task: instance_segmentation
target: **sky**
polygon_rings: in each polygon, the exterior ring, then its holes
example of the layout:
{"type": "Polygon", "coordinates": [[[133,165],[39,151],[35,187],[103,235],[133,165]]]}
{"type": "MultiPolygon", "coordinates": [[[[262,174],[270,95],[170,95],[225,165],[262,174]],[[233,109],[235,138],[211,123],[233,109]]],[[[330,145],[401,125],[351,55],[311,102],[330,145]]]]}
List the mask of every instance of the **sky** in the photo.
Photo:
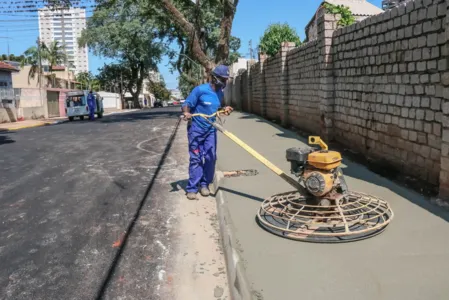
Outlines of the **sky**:
{"type": "MultiPolygon", "coordinates": [[[[240,0],[233,24],[232,35],[241,38],[241,47],[240,52],[243,57],[249,57],[249,41],[252,40],[253,48],[257,45],[266,28],[273,23],[287,23],[292,27],[296,29],[302,41],[305,37],[304,28],[313,16],[322,0],[277,0],[275,5],[273,0],[240,0]]],[[[0,14],[0,54],[7,53],[8,45],[11,54],[19,55],[23,53],[26,49],[35,44],[38,36],[38,26],[37,13],[16,13],[13,15],[4,15],[0,14]]],[[[165,57],[158,67],[160,72],[164,78],[168,88],[172,89],[177,87],[178,79],[177,81],[178,73],[171,73],[168,65],[169,59],[165,57]]],[[[96,74],[98,69],[104,65],[112,62],[112,60],[96,56],[90,52],[89,55],[89,68],[92,73],[96,74]]],[[[381,0],[367,0],[380,8],[381,0]]],[[[92,9],[88,9],[87,15],[90,17],[92,9]]]]}

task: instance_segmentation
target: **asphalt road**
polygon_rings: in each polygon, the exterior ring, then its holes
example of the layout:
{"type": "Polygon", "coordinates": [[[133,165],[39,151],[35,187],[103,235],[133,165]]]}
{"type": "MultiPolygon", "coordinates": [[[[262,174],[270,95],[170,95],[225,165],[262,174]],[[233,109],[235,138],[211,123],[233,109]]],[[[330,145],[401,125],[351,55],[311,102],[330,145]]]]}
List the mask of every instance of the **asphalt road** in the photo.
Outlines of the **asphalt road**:
{"type": "Polygon", "coordinates": [[[168,239],[165,217],[171,208],[169,202],[158,198],[158,184],[155,175],[161,168],[161,159],[165,159],[162,165],[171,163],[164,155],[179,113],[179,108],[164,108],[131,113],[111,115],[95,122],[79,121],[13,132],[0,132],[0,299],[169,299],[157,294],[156,283],[161,274],[158,258],[164,255],[164,239],[168,239]],[[132,227],[138,217],[140,225],[145,224],[145,229],[132,227]]]}

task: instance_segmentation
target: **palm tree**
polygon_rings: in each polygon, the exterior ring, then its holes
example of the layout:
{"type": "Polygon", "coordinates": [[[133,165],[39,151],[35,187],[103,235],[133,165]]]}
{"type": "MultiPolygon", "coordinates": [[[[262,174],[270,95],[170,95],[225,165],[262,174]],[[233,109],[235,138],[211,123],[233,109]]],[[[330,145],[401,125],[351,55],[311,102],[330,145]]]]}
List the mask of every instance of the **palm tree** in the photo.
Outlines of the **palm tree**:
{"type": "Polygon", "coordinates": [[[64,49],[62,45],[60,45],[58,41],[53,41],[47,46],[45,46],[45,56],[50,68],[50,72],[52,77],[53,85],[54,86],[55,84],[54,79],[55,81],[55,77],[53,73],[53,67],[61,64],[65,62],[66,60],[66,55],[64,51],[64,49]]]}
{"type": "Polygon", "coordinates": [[[22,68],[26,65],[30,65],[30,68],[28,76],[28,83],[30,83],[30,79],[34,79],[37,73],[38,75],[39,73],[38,80],[38,84],[40,81],[40,75],[43,73],[41,68],[39,62],[40,58],[41,60],[45,59],[46,55],[46,47],[44,43],[42,42],[39,50],[37,46],[33,46],[27,49],[24,53],[23,58],[21,61],[21,68],[22,68]]]}

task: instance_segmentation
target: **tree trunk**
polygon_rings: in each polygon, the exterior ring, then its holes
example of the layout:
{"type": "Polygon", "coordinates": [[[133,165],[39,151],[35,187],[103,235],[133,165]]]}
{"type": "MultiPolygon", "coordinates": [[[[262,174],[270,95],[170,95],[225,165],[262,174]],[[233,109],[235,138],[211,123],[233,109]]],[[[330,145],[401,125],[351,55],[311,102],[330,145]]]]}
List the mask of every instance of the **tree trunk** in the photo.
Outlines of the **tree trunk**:
{"type": "Polygon", "coordinates": [[[221,21],[220,30],[220,36],[217,49],[215,60],[215,64],[220,64],[227,60],[229,56],[229,44],[232,27],[237,5],[238,5],[238,0],[224,0],[224,15],[221,21]]]}

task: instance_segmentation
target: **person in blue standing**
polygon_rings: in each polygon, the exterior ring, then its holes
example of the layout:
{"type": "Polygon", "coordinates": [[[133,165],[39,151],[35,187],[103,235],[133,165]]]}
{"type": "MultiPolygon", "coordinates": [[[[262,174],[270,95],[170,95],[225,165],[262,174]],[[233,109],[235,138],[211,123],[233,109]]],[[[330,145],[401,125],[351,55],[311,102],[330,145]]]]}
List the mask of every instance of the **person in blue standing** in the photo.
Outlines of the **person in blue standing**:
{"type": "Polygon", "coordinates": [[[95,115],[95,106],[96,108],[95,101],[95,96],[93,94],[92,90],[90,90],[87,98],[87,102],[89,111],[89,118],[90,120],[94,120],[95,118],[94,113],[95,115]]]}
{"type": "MultiPolygon", "coordinates": [[[[226,86],[227,81],[229,77],[229,70],[227,66],[219,65],[211,72],[211,79],[209,83],[200,85],[194,88],[182,106],[184,119],[189,121],[187,128],[188,130],[188,136],[190,160],[189,167],[189,180],[186,190],[188,199],[193,200],[197,199],[198,190],[203,197],[209,196],[209,186],[214,178],[216,157],[217,137],[216,129],[208,122],[204,119],[200,117],[192,117],[192,114],[199,113],[209,115],[213,114],[222,108],[227,114],[231,113],[233,109],[229,106],[225,107],[223,102],[224,98],[223,90],[226,86]]],[[[210,118],[211,123],[215,121],[215,118],[210,118]]]]}

